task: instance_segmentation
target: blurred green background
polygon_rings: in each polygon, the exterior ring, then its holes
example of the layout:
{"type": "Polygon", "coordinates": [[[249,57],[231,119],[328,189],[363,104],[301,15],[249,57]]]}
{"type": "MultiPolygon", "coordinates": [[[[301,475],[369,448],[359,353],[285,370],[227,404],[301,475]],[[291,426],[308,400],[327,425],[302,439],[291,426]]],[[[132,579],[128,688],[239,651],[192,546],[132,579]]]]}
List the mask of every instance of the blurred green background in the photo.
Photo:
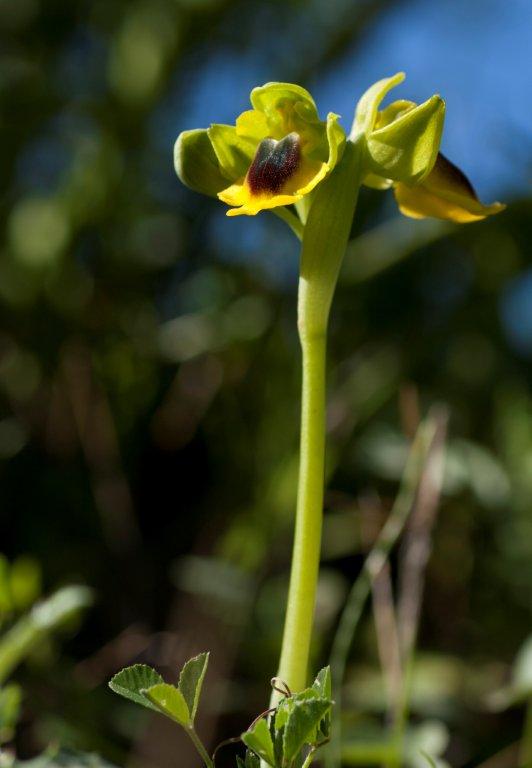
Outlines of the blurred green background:
{"type": "MultiPolygon", "coordinates": [[[[508,201],[508,210],[491,220],[462,228],[398,218],[392,195],[364,190],[332,315],[329,364],[329,474],[314,667],[326,662],[339,610],[396,492],[413,423],[435,402],[447,403],[451,416],[445,486],[428,569],[412,706],[413,722],[429,730],[432,748],[454,766],[475,766],[503,749],[498,766],[516,766],[523,707],[494,711],[492,695],[510,682],[515,657],[531,632],[532,604],[532,128],[530,33],[532,8],[526,0],[241,0],[0,0],[0,222],[0,548],[10,561],[24,554],[39,562],[45,591],[74,582],[94,589],[95,605],[61,645],[43,641],[14,675],[23,688],[23,708],[14,743],[21,757],[32,757],[51,740],[98,752],[121,765],[184,768],[198,764],[179,730],[114,698],[105,683],[119,667],[141,660],[172,676],[187,657],[209,648],[213,652],[200,730],[209,744],[239,733],[265,705],[280,643],[294,505],[299,413],[299,353],[295,322],[298,245],[288,229],[271,215],[228,220],[223,205],[183,189],[173,172],[172,147],[179,130],[232,120],[246,108],[250,88],[269,80],[295,81],[311,89],[323,114],[334,109],[348,129],[356,101],[368,84],[403,68],[409,77],[397,96],[420,101],[439,91],[449,106],[442,150],[468,174],[484,200],[508,201]]],[[[382,721],[385,704],[372,617],[369,609],[355,638],[346,687],[349,726],[366,741],[382,721]]],[[[226,748],[218,765],[234,765],[234,749],[226,748]]]]}

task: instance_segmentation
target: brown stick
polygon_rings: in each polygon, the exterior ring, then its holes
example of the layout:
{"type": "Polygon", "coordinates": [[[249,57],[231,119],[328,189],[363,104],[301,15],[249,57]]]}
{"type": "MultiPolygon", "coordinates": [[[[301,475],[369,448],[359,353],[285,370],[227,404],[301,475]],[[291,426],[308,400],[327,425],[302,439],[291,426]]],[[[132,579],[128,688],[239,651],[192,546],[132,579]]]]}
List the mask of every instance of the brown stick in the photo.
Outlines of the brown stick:
{"type": "Polygon", "coordinates": [[[447,410],[441,407],[434,414],[436,428],[434,437],[427,460],[426,468],[422,475],[413,511],[409,520],[402,548],[399,584],[398,615],[399,635],[402,659],[404,663],[409,659],[416,642],[423,594],[425,572],[432,548],[431,538],[440,499],[443,479],[444,459],[444,449],[447,432],[448,416],[447,410]]]}
{"type": "Polygon", "coordinates": [[[394,605],[392,584],[389,563],[386,561],[381,569],[372,578],[373,611],[376,629],[378,652],[387,690],[390,721],[394,721],[396,717],[402,688],[402,672],[400,648],[398,630],[394,605]]]}

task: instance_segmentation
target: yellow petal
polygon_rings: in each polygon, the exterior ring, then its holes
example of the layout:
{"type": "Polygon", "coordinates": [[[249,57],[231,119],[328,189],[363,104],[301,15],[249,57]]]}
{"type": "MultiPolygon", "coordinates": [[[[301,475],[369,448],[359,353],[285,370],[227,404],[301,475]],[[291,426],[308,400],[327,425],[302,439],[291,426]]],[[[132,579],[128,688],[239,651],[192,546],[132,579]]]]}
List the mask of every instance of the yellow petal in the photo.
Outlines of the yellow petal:
{"type": "Polygon", "coordinates": [[[250,196],[247,202],[245,201],[238,207],[233,207],[228,210],[226,215],[231,217],[241,215],[255,215],[261,211],[266,210],[280,206],[284,206],[292,204],[301,199],[303,195],[286,195],[281,194],[266,198],[256,198],[250,196]]]}
{"type": "Polygon", "coordinates": [[[266,116],[265,114],[256,110],[247,110],[240,115],[236,120],[236,132],[238,136],[254,140],[259,141],[268,136],[270,132],[266,116]]]}
{"type": "Polygon", "coordinates": [[[475,191],[466,176],[453,164],[440,153],[433,169],[422,183],[417,185],[409,185],[399,182],[394,185],[395,196],[401,212],[406,216],[418,219],[430,217],[452,221],[458,223],[467,223],[477,221],[501,211],[506,207],[498,202],[486,206],[479,201],[475,191]]]}

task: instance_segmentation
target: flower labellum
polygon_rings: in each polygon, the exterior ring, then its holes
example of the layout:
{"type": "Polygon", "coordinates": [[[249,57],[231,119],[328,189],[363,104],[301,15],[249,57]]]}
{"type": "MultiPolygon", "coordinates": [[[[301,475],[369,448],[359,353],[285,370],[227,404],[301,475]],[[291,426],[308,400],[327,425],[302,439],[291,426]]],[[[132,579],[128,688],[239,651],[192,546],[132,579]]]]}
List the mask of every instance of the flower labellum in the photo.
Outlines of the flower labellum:
{"type": "Polygon", "coordinates": [[[296,171],[300,162],[301,156],[300,142],[298,134],[294,132],[279,141],[272,139],[265,139],[260,143],[247,175],[247,181],[252,194],[257,195],[264,193],[278,193],[284,184],[296,171]]]}
{"type": "Polygon", "coordinates": [[[394,193],[401,212],[408,217],[419,219],[429,217],[453,221],[457,223],[467,223],[477,221],[501,211],[506,207],[500,203],[494,203],[490,205],[485,205],[480,202],[474,188],[464,173],[440,153],[432,170],[423,182],[418,185],[409,185],[401,183],[394,184],[394,193]]]}

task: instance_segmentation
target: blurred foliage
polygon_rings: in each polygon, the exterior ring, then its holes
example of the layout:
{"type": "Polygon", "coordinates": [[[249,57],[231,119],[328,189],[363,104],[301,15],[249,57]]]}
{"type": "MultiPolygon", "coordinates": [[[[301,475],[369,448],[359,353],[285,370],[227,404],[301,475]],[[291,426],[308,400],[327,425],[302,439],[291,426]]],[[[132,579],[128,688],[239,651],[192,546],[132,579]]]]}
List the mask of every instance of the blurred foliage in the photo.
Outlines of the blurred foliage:
{"type": "Polygon", "coordinates": [[[92,596],[88,588],[76,586],[63,587],[49,597],[36,602],[41,595],[41,572],[38,564],[32,558],[21,556],[10,564],[4,556],[0,554],[0,745],[12,740],[15,732],[15,726],[20,715],[23,692],[18,684],[6,681],[22,662],[28,661],[36,670],[50,667],[57,652],[55,637],[59,631],[77,629],[81,612],[92,603],[92,596]]]}
{"type": "MultiPolygon", "coordinates": [[[[21,759],[31,758],[51,741],[100,753],[112,763],[160,767],[196,764],[180,734],[111,697],[104,683],[121,666],[145,661],[171,679],[187,657],[210,647],[213,659],[198,729],[208,743],[242,731],[266,700],[280,639],[297,465],[299,370],[295,314],[297,243],[282,223],[266,215],[242,223],[225,219],[223,206],[182,189],[172,169],[172,142],[201,101],[223,111],[225,103],[243,108],[249,87],[270,78],[307,82],[334,67],[345,50],[354,50],[382,13],[401,2],[281,0],[94,0],[0,0],[2,34],[0,124],[0,508],[3,551],[12,559],[27,551],[42,564],[44,587],[72,581],[89,585],[98,595],[98,604],[63,656],[39,670],[26,663],[16,675],[26,692],[15,746],[21,759]]],[[[414,720],[410,743],[445,758],[451,765],[472,766],[521,738],[523,708],[493,708],[491,696],[519,684],[510,669],[529,633],[532,616],[532,514],[531,275],[532,197],[517,198],[497,219],[458,229],[437,223],[390,219],[386,197],[365,191],[333,311],[330,346],[328,488],[314,667],[325,664],[338,611],[396,493],[407,444],[421,413],[434,401],[447,402],[452,416],[446,482],[428,574],[412,702],[414,720]]],[[[385,709],[372,618],[369,610],[354,647],[346,686],[350,748],[360,751],[382,727],[385,709]]],[[[17,559],[8,594],[0,561],[0,597],[25,609],[36,596],[41,578],[27,561],[17,559]]],[[[234,749],[220,754],[219,765],[234,765],[234,749]]],[[[204,110],[206,122],[234,117],[204,110]]],[[[367,82],[344,83],[356,96],[367,82]]]]}

